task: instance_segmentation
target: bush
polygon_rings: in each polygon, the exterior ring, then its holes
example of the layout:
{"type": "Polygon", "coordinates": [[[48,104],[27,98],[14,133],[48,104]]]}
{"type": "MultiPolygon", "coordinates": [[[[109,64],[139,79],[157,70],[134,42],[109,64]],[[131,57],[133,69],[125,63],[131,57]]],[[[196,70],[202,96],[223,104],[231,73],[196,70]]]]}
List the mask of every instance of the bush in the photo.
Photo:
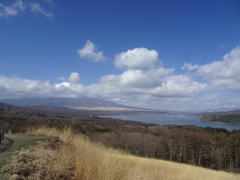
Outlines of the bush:
{"type": "Polygon", "coordinates": [[[95,131],[103,133],[107,133],[111,132],[111,129],[107,128],[104,128],[100,129],[95,129],[95,131]]]}

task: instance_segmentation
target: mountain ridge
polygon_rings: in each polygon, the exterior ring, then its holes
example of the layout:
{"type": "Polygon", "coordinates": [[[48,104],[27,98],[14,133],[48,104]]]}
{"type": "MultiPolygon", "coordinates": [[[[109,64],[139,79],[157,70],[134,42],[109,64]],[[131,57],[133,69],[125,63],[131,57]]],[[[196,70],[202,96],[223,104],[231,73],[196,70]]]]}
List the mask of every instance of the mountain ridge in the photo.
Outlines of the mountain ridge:
{"type": "Polygon", "coordinates": [[[1,99],[0,101],[4,103],[13,105],[18,106],[27,106],[44,105],[48,105],[66,107],[77,107],[81,106],[88,107],[96,106],[105,107],[127,107],[129,106],[121,105],[112,101],[108,101],[97,98],[90,98],[86,97],[76,98],[64,98],[50,97],[48,98],[21,98],[5,99],[1,99]]]}

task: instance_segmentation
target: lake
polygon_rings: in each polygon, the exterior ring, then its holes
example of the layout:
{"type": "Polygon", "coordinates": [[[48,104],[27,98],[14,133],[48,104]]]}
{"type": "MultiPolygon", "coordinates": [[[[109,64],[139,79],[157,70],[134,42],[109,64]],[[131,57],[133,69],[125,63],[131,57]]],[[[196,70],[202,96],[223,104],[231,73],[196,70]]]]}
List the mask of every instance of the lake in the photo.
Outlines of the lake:
{"type": "Polygon", "coordinates": [[[108,118],[127,120],[136,121],[140,122],[153,123],[161,125],[194,125],[203,127],[210,126],[216,128],[224,128],[230,130],[236,129],[240,129],[240,125],[234,125],[215,123],[199,121],[200,118],[199,117],[191,116],[171,115],[130,115],[132,116],[126,115],[115,115],[113,116],[103,116],[106,117],[110,117],[108,118]]]}

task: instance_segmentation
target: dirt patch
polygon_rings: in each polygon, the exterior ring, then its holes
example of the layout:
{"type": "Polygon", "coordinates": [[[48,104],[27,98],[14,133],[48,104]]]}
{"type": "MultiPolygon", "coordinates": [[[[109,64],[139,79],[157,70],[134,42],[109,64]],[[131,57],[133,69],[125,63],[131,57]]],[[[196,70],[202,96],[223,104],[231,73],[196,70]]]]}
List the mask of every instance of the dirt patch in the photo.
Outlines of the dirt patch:
{"type": "MultiPolygon", "coordinates": [[[[9,134],[11,135],[6,135],[4,136],[13,140],[14,141],[11,147],[8,147],[4,152],[0,153],[0,157],[10,154],[19,149],[21,148],[19,147],[24,147],[29,145],[33,145],[34,143],[34,141],[49,139],[57,138],[55,137],[43,135],[37,135],[19,134],[9,134]]],[[[4,147],[5,145],[9,143],[7,139],[5,138],[4,139],[0,145],[0,148],[4,147]]]]}

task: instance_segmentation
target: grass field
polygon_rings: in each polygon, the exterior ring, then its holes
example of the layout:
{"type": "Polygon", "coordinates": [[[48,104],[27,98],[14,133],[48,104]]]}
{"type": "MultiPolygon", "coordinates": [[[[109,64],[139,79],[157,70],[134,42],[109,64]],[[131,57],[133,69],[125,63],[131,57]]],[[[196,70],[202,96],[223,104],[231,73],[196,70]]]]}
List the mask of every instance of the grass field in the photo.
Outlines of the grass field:
{"type": "Polygon", "coordinates": [[[194,180],[235,180],[240,179],[240,177],[229,173],[216,171],[188,165],[153,159],[136,157],[122,151],[106,147],[99,143],[94,143],[88,140],[88,138],[79,134],[74,134],[70,128],[59,130],[52,128],[40,127],[42,128],[33,128],[28,130],[28,133],[33,134],[43,134],[51,136],[58,136],[61,141],[59,142],[42,142],[33,147],[24,150],[14,157],[12,163],[3,169],[10,179],[32,179],[36,180],[40,179],[51,180],[67,179],[88,180],[194,180]]]}

